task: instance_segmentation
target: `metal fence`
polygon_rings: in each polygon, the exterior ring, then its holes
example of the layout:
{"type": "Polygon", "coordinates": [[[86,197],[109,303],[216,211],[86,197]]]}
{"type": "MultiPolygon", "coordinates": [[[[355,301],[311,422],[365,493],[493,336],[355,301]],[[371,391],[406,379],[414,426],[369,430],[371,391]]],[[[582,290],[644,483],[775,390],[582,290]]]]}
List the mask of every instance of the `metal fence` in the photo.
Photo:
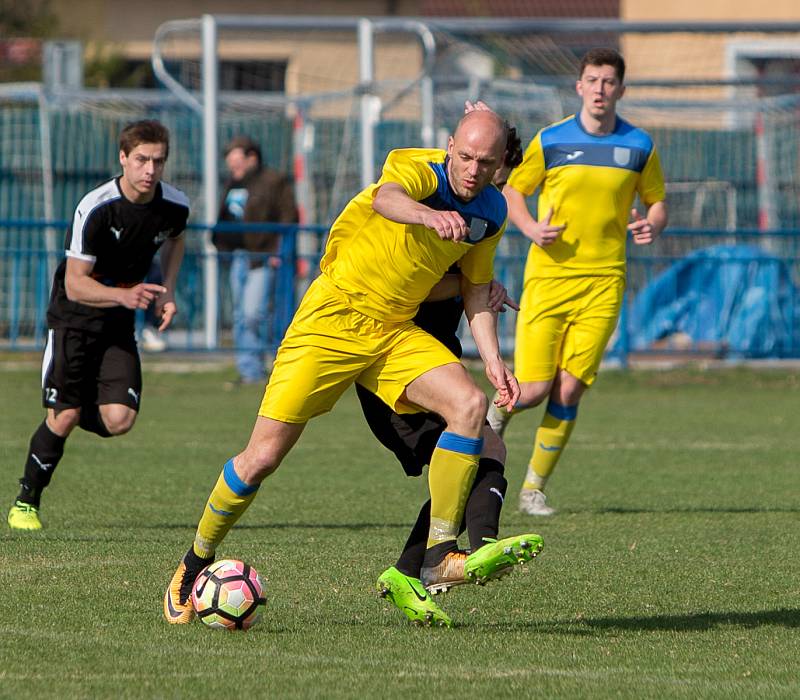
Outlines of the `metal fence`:
{"type": "MultiPolygon", "coordinates": [[[[635,23],[595,19],[391,20],[206,16],[163,25],[155,38],[154,66],[168,90],[48,90],[37,84],[0,86],[0,348],[29,349],[41,346],[45,325],[44,309],[66,222],[80,196],[117,170],[117,136],[125,122],[155,116],[171,129],[171,150],[166,179],[189,195],[192,225],[178,293],[181,314],[168,339],[171,348],[196,351],[230,348],[231,305],[226,271],[231,259],[215,253],[208,240],[218,204],[215,194],[223,168],[218,145],[243,132],[261,143],[267,164],[294,175],[302,229],[286,231],[275,318],[277,339],[308,280],[304,269],[315,270],[327,226],[393,148],[443,143],[462,111],[464,99],[484,99],[517,126],[526,142],[539,128],[578,109],[573,82],[582,52],[600,44],[619,47],[628,59],[627,90],[620,114],[650,132],[659,150],[667,184],[671,228],[654,247],[629,249],[628,290],[623,321],[608,351],[611,355],[688,353],[748,357],[797,357],[800,353],[795,335],[797,244],[800,227],[800,93],[796,70],[800,23],[635,23]],[[226,89],[217,82],[221,49],[235,44],[265,54],[289,47],[291,84],[283,93],[226,89]]],[[[517,297],[528,243],[511,231],[498,250],[497,275],[517,297]]],[[[500,317],[504,352],[513,350],[514,313],[500,317]]]]}
{"type": "MultiPolygon", "coordinates": [[[[631,357],[800,358],[800,290],[797,283],[800,266],[800,230],[776,232],[675,229],[666,232],[652,247],[629,246],[627,293],[621,323],[607,350],[607,357],[623,364],[631,357]]],[[[0,266],[4,271],[0,293],[0,349],[14,351],[42,349],[47,331],[46,315],[52,272],[63,253],[23,244],[5,248],[0,254],[0,266]]],[[[306,287],[318,272],[319,254],[299,252],[297,243],[300,230],[297,226],[262,224],[256,228],[282,234],[281,261],[271,302],[272,310],[267,352],[274,352],[306,287]]],[[[165,337],[169,351],[210,352],[205,344],[204,277],[209,253],[196,245],[188,245],[175,296],[180,312],[165,337]]],[[[508,232],[498,248],[494,272],[514,298],[520,298],[528,241],[516,231],[508,232]]],[[[0,220],[0,234],[14,230],[20,240],[38,240],[45,230],[65,230],[65,221],[0,220]]],[[[227,283],[219,287],[219,351],[232,350],[232,304],[227,283]]],[[[504,354],[513,354],[516,315],[512,310],[499,316],[499,333],[504,354]]],[[[317,239],[316,250],[321,250],[327,226],[304,226],[302,233],[317,239]]],[[[214,256],[224,281],[231,256],[220,254],[214,256]]],[[[193,223],[187,232],[190,242],[205,234],[202,226],[193,223]]],[[[467,330],[461,329],[467,356],[476,354],[467,330]]],[[[238,230],[239,224],[223,224],[217,229],[223,234],[238,230]]],[[[139,324],[145,323],[140,312],[139,324]]]]}

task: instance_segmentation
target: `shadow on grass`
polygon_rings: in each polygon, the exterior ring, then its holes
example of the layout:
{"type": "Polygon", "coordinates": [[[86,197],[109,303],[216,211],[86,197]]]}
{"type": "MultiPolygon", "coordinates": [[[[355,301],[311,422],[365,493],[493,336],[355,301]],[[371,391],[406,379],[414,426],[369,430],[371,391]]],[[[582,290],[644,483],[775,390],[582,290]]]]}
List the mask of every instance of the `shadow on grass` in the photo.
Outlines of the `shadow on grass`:
{"type": "Polygon", "coordinates": [[[800,513],[800,507],[794,506],[786,506],[732,507],[710,506],[688,506],[675,508],[647,508],[625,507],[612,507],[577,509],[565,509],[560,512],[575,514],[618,514],[622,515],[635,514],[704,513],[754,514],[759,513],[800,513]]]}
{"type": "MultiPolygon", "coordinates": [[[[266,522],[258,524],[238,523],[234,526],[238,530],[292,530],[301,529],[324,530],[342,530],[361,531],[381,529],[390,529],[399,528],[405,530],[410,529],[410,523],[369,522],[359,523],[325,523],[313,522],[281,523],[266,522]]],[[[115,526],[134,530],[138,529],[151,530],[166,530],[187,529],[193,531],[197,529],[197,522],[193,523],[181,523],[126,525],[115,526]]]]}
{"type": "MultiPolygon", "coordinates": [[[[752,612],[703,612],[680,615],[659,615],[648,617],[619,617],[585,618],[568,621],[558,621],[553,625],[562,633],[584,635],[599,631],[695,631],[702,632],[725,626],[735,626],[747,628],[756,628],[764,626],[778,626],[790,628],[800,628],[800,609],[780,609],[752,612]]],[[[536,626],[542,631],[546,631],[547,623],[539,622],[536,626]]]]}
{"type": "MultiPolygon", "coordinates": [[[[109,535],[109,530],[119,533],[135,531],[172,531],[181,530],[193,534],[197,528],[197,523],[175,523],[137,524],[108,522],[95,529],[97,534],[76,534],[67,530],[49,530],[34,532],[0,532],[0,541],[21,541],[28,539],[38,542],[129,542],[131,538],[125,534],[109,535]]],[[[410,527],[409,523],[286,523],[236,524],[236,530],[262,531],[277,530],[313,530],[361,532],[378,530],[397,529],[406,532],[410,527]]]]}

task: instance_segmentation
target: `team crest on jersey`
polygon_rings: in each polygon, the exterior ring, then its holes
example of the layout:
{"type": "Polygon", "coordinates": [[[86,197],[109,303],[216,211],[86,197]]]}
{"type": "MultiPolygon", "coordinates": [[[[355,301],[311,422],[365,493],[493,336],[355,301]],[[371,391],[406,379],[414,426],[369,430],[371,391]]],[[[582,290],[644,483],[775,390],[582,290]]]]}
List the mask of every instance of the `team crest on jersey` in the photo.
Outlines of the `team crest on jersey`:
{"type": "Polygon", "coordinates": [[[631,149],[624,147],[614,147],[613,151],[613,155],[614,161],[617,165],[622,166],[628,165],[631,159],[631,149]]]}
{"type": "Polygon", "coordinates": [[[170,235],[174,231],[171,228],[163,231],[159,231],[156,235],[154,239],[154,244],[157,246],[161,246],[170,235]]]}
{"type": "Polygon", "coordinates": [[[471,242],[476,242],[482,240],[486,233],[488,226],[488,222],[484,219],[476,217],[472,217],[469,226],[469,231],[468,240],[471,242]]]}

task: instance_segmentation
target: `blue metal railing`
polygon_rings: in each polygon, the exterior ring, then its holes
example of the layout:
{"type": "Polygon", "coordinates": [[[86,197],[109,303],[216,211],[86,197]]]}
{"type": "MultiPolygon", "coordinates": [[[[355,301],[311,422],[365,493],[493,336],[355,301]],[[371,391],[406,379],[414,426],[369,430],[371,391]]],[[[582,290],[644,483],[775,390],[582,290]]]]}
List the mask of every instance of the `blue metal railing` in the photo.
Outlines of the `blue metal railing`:
{"type": "MultiPolygon", "coordinates": [[[[655,245],[641,248],[629,245],[628,286],[619,326],[606,355],[624,365],[633,352],[644,355],[697,354],[744,357],[800,357],[800,340],[797,336],[795,318],[800,311],[796,273],[800,267],[800,229],[790,229],[766,233],[750,229],[736,231],[677,229],[667,231],[655,245]],[[678,332],[641,346],[642,296],[674,266],[690,258],[712,268],[738,265],[756,272],[779,266],[769,279],[782,281],[778,305],[776,327],[783,338],[776,338],[771,348],[754,350],[753,344],[721,339],[717,344],[695,341],[678,332]],[[751,246],[744,252],[720,261],[712,255],[719,244],[751,246]],[[681,343],[670,342],[680,335],[681,343]]],[[[0,220],[0,350],[37,350],[43,347],[47,331],[46,312],[52,271],[63,255],[60,238],[68,221],[0,220]],[[59,249],[47,250],[45,231],[58,231],[59,249]],[[30,245],[19,245],[20,240],[30,240],[30,245]]],[[[247,231],[280,233],[282,237],[273,299],[272,330],[269,351],[275,350],[307,285],[317,273],[327,226],[303,226],[280,224],[224,224],[215,225],[213,231],[223,234],[247,231]],[[298,246],[299,234],[305,234],[303,246],[298,246]]],[[[179,311],[168,337],[170,350],[208,352],[204,344],[203,273],[206,253],[202,243],[206,227],[194,223],[188,227],[187,249],[176,292],[179,311]]],[[[496,256],[496,275],[515,299],[520,297],[528,241],[515,231],[510,231],[501,243],[496,256]]],[[[226,270],[232,255],[216,253],[220,268],[220,304],[219,325],[221,350],[231,350],[232,303],[226,270]]],[[[503,351],[512,354],[516,314],[510,311],[499,318],[499,330],[503,351]]],[[[468,355],[475,351],[467,332],[463,341],[468,355]]],[[[710,290],[696,289],[697,298],[710,294],[710,290]]],[[[746,294],[748,290],[733,290],[734,296],[746,294]]]]}

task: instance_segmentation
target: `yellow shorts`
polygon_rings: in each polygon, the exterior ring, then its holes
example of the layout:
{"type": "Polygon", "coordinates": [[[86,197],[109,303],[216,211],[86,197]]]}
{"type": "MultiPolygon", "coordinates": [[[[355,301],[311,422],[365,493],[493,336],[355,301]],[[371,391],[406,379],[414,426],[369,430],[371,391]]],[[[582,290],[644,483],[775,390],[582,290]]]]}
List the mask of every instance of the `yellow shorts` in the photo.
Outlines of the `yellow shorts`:
{"type": "Polygon", "coordinates": [[[419,412],[422,408],[403,403],[400,399],[407,385],[426,372],[437,367],[460,361],[444,345],[410,321],[398,323],[386,323],[361,314],[350,307],[341,293],[323,275],[317,278],[308,289],[279,348],[258,415],[289,423],[301,423],[330,410],[346,389],[355,381],[374,393],[400,413],[419,412]]]}
{"type": "Polygon", "coordinates": [[[624,278],[615,276],[586,277],[571,278],[535,278],[526,281],[520,302],[521,309],[517,318],[515,345],[515,374],[520,382],[548,381],[554,378],[558,369],[564,369],[587,385],[593,384],[607,344],[616,327],[620,313],[625,284],[624,278]]]}

